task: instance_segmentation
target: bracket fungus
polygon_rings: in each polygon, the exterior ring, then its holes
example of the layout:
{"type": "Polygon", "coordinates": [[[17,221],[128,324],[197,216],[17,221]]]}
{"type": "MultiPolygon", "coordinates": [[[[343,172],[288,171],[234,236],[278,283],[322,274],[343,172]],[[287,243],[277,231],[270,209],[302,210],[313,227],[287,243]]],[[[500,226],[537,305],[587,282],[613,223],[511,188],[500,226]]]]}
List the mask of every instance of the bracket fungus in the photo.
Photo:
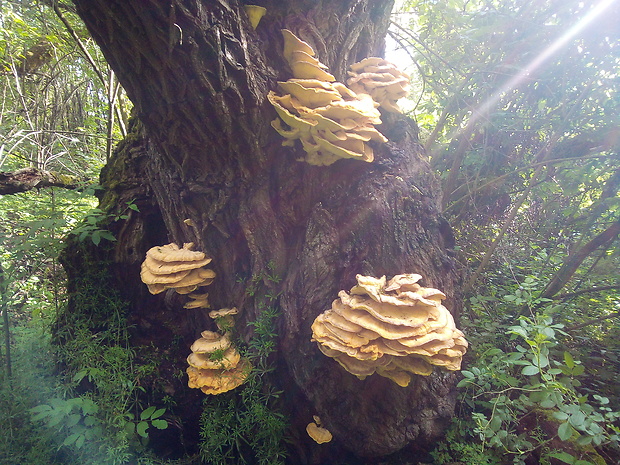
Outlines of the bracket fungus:
{"type": "Polygon", "coordinates": [[[194,243],[185,243],[181,249],[175,242],[162,246],[154,247],[148,250],[144,261],[141,266],[141,278],[152,294],[158,294],[168,289],[174,289],[180,294],[188,294],[194,291],[199,287],[211,284],[215,276],[214,271],[203,267],[211,262],[211,258],[207,258],[203,252],[193,251],[194,243]]]}
{"type": "Polygon", "coordinates": [[[378,57],[368,57],[359,62],[352,65],[348,73],[351,77],[346,82],[352,90],[357,93],[369,94],[373,99],[380,104],[380,107],[389,112],[402,113],[395,101],[406,96],[408,92],[409,76],[397,68],[393,63],[378,57]]]}
{"type": "Polygon", "coordinates": [[[281,95],[273,91],[268,92],[268,100],[275,108],[279,117],[270,124],[285,139],[283,146],[292,146],[299,139],[306,154],[303,160],[314,165],[329,165],[342,158],[351,158],[371,162],[374,158],[372,148],[368,145],[368,141],[387,142],[387,139],[373,126],[381,123],[380,114],[375,103],[369,95],[363,94],[358,95],[342,83],[336,82],[334,77],[326,71],[327,67],[314,57],[315,53],[311,46],[300,39],[287,29],[283,29],[284,45],[284,57],[288,62],[294,77],[284,82],[278,82],[281,95]]]}
{"type": "Polygon", "coordinates": [[[231,308],[226,308],[215,310],[209,312],[209,316],[214,319],[218,328],[223,331],[229,331],[234,325],[234,315],[238,315],[238,309],[235,307],[231,308]]]}
{"type": "Polygon", "coordinates": [[[203,393],[216,395],[234,389],[243,383],[249,374],[251,366],[247,360],[242,358],[231,342],[229,333],[221,333],[210,331],[203,331],[200,338],[193,343],[191,347],[192,353],[186,358],[189,366],[186,370],[189,378],[188,383],[189,388],[200,388],[203,393]]]}
{"type": "Polygon", "coordinates": [[[330,431],[325,428],[321,426],[321,422],[319,417],[315,415],[313,417],[315,421],[308,424],[306,428],[307,433],[313,440],[319,444],[330,442],[332,439],[332,435],[330,431]]]}
{"type": "Polygon", "coordinates": [[[322,353],[334,359],[346,370],[361,379],[376,373],[390,379],[405,388],[411,380],[411,374],[431,375],[433,365],[454,371],[460,369],[462,358],[468,346],[462,332],[456,328],[452,314],[440,303],[446,296],[437,289],[423,287],[416,283],[422,278],[419,274],[404,274],[395,276],[387,282],[385,276],[379,278],[357,275],[357,284],[350,292],[340,291],[339,298],[333,301],[331,308],[317,316],[312,325],[312,340],[317,342],[322,353]]]}
{"type": "Polygon", "coordinates": [[[255,30],[263,16],[265,15],[267,10],[263,7],[258,5],[245,5],[244,8],[249,18],[251,26],[255,30]]]}

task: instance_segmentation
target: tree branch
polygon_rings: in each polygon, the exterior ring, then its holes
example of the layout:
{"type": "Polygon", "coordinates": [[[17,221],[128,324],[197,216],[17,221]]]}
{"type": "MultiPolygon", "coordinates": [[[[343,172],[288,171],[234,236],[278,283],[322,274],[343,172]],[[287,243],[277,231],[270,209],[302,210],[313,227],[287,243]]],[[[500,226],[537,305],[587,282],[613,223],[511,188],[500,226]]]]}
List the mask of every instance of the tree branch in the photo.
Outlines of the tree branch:
{"type": "Polygon", "coordinates": [[[600,247],[604,246],[608,247],[617,237],[620,233],[620,219],[612,224],[607,229],[596,236],[586,244],[568,257],[560,269],[546,287],[539,298],[551,298],[560,291],[563,287],[571,278],[583,261],[592,253],[600,247]]]}
{"type": "Polygon", "coordinates": [[[602,321],[614,318],[620,316],[620,312],[615,312],[611,314],[603,317],[595,318],[586,321],[582,323],[565,328],[566,331],[572,331],[601,322],[602,321]]]}
{"type": "Polygon", "coordinates": [[[595,287],[567,293],[555,295],[552,299],[555,300],[562,300],[574,297],[585,294],[605,291],[606,290],[620,289],[620,284],[618,285],[611,285],[595,287]]]}
{"type": "Polygon", "coordinates": [[[75,189],[87,179],[74,176],[66,175],[55,172],[41,170],[34,168],[25,168],[10,172],[0,172],[0,195],[14,194],[47,187],[59,187],[69,189],[75,189]]]}

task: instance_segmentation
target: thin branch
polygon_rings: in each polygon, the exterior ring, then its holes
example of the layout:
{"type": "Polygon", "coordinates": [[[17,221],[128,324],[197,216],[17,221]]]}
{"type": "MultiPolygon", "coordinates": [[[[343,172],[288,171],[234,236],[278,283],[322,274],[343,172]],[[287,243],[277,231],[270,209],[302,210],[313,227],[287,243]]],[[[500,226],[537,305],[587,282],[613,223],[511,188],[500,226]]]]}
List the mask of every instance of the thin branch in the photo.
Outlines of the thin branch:
{"type": "Polygon", "coordinates": [[[554,159],[531,164],[497,177],[474,189],[453,202],[443,210],[444,214],[452,209],[460,203],[471,197],[478,192],[503,180],[518,173],[543,166],[547,166],[573,161],[580,161],[590,159],[603,158],[607,155],[593,155],[589,156],[574,158],[568,158],[554,159]]]}
{"type": "Polygon", "coordinates": [[[620,312],[615,312],[611,314],[603,317],[595,318],[588,320],[585,322],[565,328],[565,331],[571,331],[575,330],[598,323],[602,321],[618,317],[620,317],[620,312]]]}
{"type": "Polygon", "coordinates": [[[615,285],[611,285],[594,287],[577,291],[566,293],[556,295],[551,298],[554,300],[563,300],[579,296],[585,294],[600,292],[608,290],[620,289],[620,284],[615,285]]]}
{"type": "Polygon", "coordinates": [[[609,247],[617,238],[620,233],[620,219],[610,225],[606,230],[600,233],[579,249],[567,258],[562,266],[548,284],[540,296],[540,298],[551,298],[561,290],[564,286],[572,277],[579,267],[588,256],[601,247],[609,247]]]}
{"type": "Polygon", "coordinates": [[[66,19],[55,2],[52,7],[55,13],[75,41],[77,45],[91,66],[93,70],[101,82],[105,89],[106,86],[106,80],[103,74],[99,69],[95,61],[90,54],[71,25],[66,19]]]}
{"type": "Polygon", "coordinates": [[[496,236],[484,255],[482,260],[478,267],[469,279],[464,287],[463,291],[466,295],[471,290],[489,263],[493,254],[514,220],[518,212],[530,193],[540,175],[543,167],[541,166],[535,171],[527,188],[522,193],[520,197],[516,200],[503,225],[500,231],[496,236]]]}

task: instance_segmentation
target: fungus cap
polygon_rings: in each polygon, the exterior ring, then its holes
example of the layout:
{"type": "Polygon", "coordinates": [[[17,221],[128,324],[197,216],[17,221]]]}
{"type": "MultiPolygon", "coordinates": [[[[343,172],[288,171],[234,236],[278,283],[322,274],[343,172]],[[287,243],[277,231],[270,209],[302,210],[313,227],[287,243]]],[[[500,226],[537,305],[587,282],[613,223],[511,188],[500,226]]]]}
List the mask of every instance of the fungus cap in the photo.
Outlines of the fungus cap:
{"type": "Polygon", "coordinates": [[[162,246],[157,246],[152,248],[147,251],[147,256],[150,256],[156,260],[167,262],[180,262],[195,261],[204,259],[205,255],[203,252],[193,251],[194,243],[185,243],[181,249],[176,243],[172,243],[162,246]]]}
{"type": "Polygon", "coordinates": [[[350,294],[340,290],[339,299],[333,300],[332,307],[318,316],[312,324],[312,340],[316,341],[322,353],[334,359],[347,371],[361,379],[376,373],[392,380],[401,386],[409,385],[411,374],[430,376],[433,364],[449,370],[458,370],[467,347],[467,343],[461,331],[456,329],[452,315],[440,302],[446,296],[436,289],[425,288],[418,284],[422,276],[414,274],[396,276],[388,282],[384,276],[380,278],[357,275],[357,285],[352,288],[350,294]]]}
{"type": "Polygon", "coordinates": [[[266,13],[266,8],[258,5],[244,5],[244,8],[249,18],[252,29],[256,29],[262,18],[266,13]]]}
{"type": "Polygon", "coordinates": [[[284,40],[284,45],[283,56],[287,61],[291,59],[294,51],[302,51],[306,53],[311,56],[315,55],[313,48],[308,44],[299,38],[288,29],[283,29],[281,30],[284,40]]]}
{"type": "Polygon", "coordinates": [[[330,431],[325,428],[318,426],[316,423],[312,422],[307,425],[306,430],[308,434],[313,440],[319,444],[330,442],[332,439],[332,435],[330,431]]]}
{"type": "Polygon", "coordinates": [[[200,338],[195,341],[190,348],[191,351],[197,353],[210,353],[219,350],[224,350],[230,347],[231,343],[229,335],[211,331],[203,331],[200,338]]]}
{"type": "Polygon", "coordinates": [[[210,312],[209,311],[209,316],[214,319],[215,319],[231,315],[237,315],[239,312],[237,308],[235,307],[231,307],[233,308],[223,308],[218,310],[214,310],[210,312]]]}
{"type": "Polygon", "coordinates": [[[236,367],[241,358],[239,352],[232,346],[224,350],[215,351],[210,353],[204,353],[192,352],[187,358],[188,364],[196,368],[205,369],[222,369],[227,370],[236,367]]]}
{"type": "Polygon", "coordinates": [[[188,377],[188,387],[201,389],[203,393],[208,394],[215,395],[229,391],[241,385],[247,378],[251,369],[250,363],[246,360],[242,359],[235,368],[229,370],[211,369],[202,369],[190,366],[186,370],[188,377]]]}

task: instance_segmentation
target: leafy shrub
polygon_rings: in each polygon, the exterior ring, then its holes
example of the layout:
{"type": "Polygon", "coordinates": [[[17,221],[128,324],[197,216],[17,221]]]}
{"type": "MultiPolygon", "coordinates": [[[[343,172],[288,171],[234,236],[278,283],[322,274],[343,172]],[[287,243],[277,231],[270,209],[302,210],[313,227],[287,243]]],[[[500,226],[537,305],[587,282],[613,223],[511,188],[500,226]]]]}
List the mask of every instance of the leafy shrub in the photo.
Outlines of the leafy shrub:
{"type": "Polygon", "coordinates": [[[561,349],[557,337],[564,334],[562,324],[554,323],[552,317],[543,313],[533,317],[520,317],[518,324],[506,327],[506,332],[514,346],[514,351],[505,351],[499,348],[490,348],[480,355],[474,366],[462,371],[464,377],[457,386],[467,389],[462,394],[463,403],[471,409],[472,422],[467,425],[480,441],[479,450],[494,449],[501,455],[511,457],[514,464],[522,463],[525,456],[535,452],[547,459],[552,457],[570,463],[591,464],[584,457],[596,460],[597,455],[591,447],[605,445],[617,448],[620,443],[620,431],[614,424],[620,415],[608,407],[609,399],[595,394],[591,399],[579,392],[580,382],[577,378],[585,373],[584,366],[567,351],[561,349]],[[537,430],[529,431],[523,425],[525,417],[534,413],[543,413],[557,425],[557,433],[550,435],[548,431],[537,430]],[[548,450],[547,446],[556,434],[561,441],[569,441],[574,444],[572,452],[548,450]]]}

